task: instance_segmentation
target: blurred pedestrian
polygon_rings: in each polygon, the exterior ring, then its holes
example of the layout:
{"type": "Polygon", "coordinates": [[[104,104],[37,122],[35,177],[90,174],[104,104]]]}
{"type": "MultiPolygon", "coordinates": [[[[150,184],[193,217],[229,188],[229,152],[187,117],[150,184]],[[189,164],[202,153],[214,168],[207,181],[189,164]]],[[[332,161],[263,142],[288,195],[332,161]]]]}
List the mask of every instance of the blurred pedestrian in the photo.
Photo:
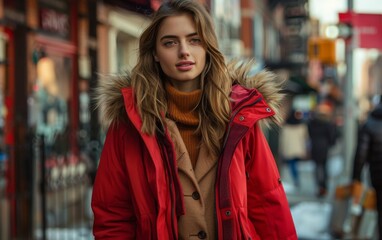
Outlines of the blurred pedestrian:
{"type": "Polygon", "coordinates": [[[109,126],[94,184],[92,203],[94,214],[93,233],[97,239],[297,239],[293,221],[287,200],[273,156],[259,125],[259,120],[281,120],[276,113],[281,99],[280,93],[281,85],[267,72],[258,73],[255,77],[247,75],[253,65],[244,63],[227,66],[223,55],[218,49],[218,44],[211,18],[206,9],[197,1],[187,0],[164,1],[155,14],[150,24],[140,37],[137,64],[129,75],[105,81],[99,91],[99,101],[104,122],[109,126]]]}
{"type": "Polygon", "coordinates": [[[371,112],[365,122],[361,127],[359,132],[356,152],[354,160],[353,175],[353,179],[355,184],[361,183],[361,175],[363,167],[366,162],[369,166],[369,169],[372,187],[375,189],[376,194],[378,218],[378,223],[379,239],[382,240],[382,96],[380,96],[379,102],[371,112]]]}
{"type": "Polygon", "coordinates": [[[303,119],[303,113],[298,110],[292,109],[289,114],[284,124],[281,129],[280,134],[280,155],[283,161],[288,164],[289,169],[293,180],[294,185],[298,188],[300,184],[298,169],[298,162],[302,160],[307,159],[308,155],[308,150],[309,138],[308,129],[306,124],[303,119]]]}
{"type": "Polygon", "coordinates": [[[332,112],[332,108],[329,104],[325,103],[320,103],[317,107],[311,118],[308,121],[308,128],[310,139],[310,156],[315,163],[316,164],[315,175],[318,188],[317,196],[322,197],[326,195],[327,191],[327,181],[328,177],[327,164],[329,151],[331,147],[335,144],[337,134],[335,125],[331,119],[332,112]]]}

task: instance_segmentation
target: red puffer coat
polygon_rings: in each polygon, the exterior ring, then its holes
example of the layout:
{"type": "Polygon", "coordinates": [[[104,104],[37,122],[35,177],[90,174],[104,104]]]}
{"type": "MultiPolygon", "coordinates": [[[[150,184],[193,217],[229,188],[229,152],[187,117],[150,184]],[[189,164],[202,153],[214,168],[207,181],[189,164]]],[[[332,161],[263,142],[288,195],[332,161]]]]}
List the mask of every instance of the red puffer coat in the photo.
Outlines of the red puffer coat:
{"type": "MultiPolygon", "coordinates": [[[[176,172],[173,143],[167,134],[162,140],[141,132],[141,120],[135,108],[132,88],[123,88],[122,92],[125,109],[128,117],[128,121],[120,121],[109,128],[105,142],[93,190],[92,207],[95,215],[93,230],[96,239],[177,239],[177,216],[183,213],[182,192],[176,172]]],[[[227,130],[223,152],[218,162],[218,169],[215,187],[216,195],[216,210],[218,237],[223,240],[256,239],[268,239],[277,240],[297,238],[289,207],[275,162],[266,140],[258,124],[259,120],[274,115],[273,111],[264,100],[262,95],[256,89],[248,89],[235,84],[231,93],[233,114],[227,130]]]]}

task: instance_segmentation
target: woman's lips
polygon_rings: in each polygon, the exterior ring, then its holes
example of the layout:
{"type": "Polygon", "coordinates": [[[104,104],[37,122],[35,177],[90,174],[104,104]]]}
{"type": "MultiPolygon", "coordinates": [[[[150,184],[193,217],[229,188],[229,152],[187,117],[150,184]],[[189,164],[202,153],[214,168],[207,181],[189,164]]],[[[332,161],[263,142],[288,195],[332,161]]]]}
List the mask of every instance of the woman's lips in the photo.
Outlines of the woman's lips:
{"type": "Polygon", "coordinates": [[[189,61],[184,61],[186,62],[181,62],[177,64],[176,63],[176,68],[180,71],[188,71],[192,69],[194,65],[194,63],[189,61]]]}

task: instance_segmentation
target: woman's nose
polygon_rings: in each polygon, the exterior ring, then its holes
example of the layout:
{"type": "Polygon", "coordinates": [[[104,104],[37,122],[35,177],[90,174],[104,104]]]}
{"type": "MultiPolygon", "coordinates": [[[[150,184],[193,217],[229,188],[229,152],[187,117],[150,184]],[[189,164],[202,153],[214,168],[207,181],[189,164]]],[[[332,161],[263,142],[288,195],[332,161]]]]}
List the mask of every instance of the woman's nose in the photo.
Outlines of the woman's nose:
{"type": "Polygon", "coordinates": [[[179,53],[180,57],[185,57],[190,55],[189,46],[188,47],[186,43],[181,43],[180,46],[179,53]]]}

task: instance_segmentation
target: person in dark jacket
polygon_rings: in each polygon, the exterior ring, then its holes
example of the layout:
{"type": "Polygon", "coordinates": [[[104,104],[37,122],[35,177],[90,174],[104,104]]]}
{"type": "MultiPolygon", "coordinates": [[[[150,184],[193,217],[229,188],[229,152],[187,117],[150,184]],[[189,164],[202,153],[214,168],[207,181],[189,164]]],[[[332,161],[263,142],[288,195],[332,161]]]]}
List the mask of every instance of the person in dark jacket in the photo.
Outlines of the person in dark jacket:
{"type": "Polygon", "coordinates": [[[336,138],[336,128],[335,124],[331,120],[331,107],[327,104],[323,103],[318,106],[316,111],[313,116],[308,122],[308,129],[310,138],[311,150],[311,157],[316,165],[316,169],[315,174],[318,187],[318,191],[317,195],[321,197],[325,196],[327,191],[327,165],[328,155],[330,148],[334,145],[336,138]]]}
{"type": "Polygon", "coordinates": [[[380,97],[379,103],[369,115],[366,121],[361,127],[359,132],[358,139],[357,148],[354,160],[353,173],[353,180],[360,183],[362,170],[365,163],[368,163],[372,187],[375,189],[377,202],[378,219],[379,239],[382,240],[382,97],[380,97]]]}

